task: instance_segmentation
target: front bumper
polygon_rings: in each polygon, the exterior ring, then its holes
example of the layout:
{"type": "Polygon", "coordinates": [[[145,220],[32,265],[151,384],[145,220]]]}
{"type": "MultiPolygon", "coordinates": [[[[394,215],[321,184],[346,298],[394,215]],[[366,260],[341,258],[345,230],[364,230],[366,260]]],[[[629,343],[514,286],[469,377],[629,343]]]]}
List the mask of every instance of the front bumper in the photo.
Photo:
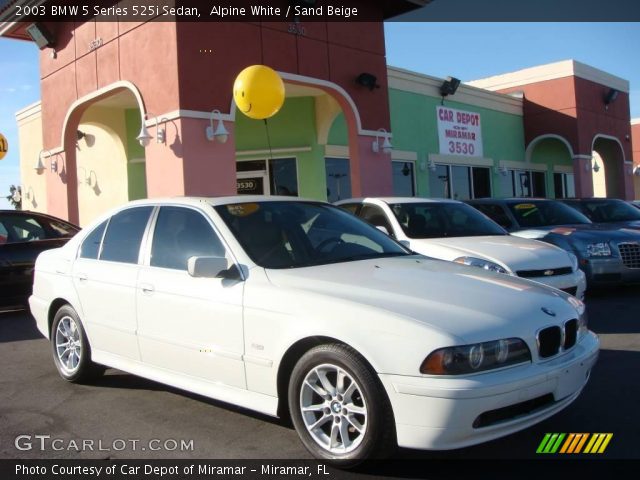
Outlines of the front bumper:
{"type": "Polygon", "coordinates": [[[588,286],[598,286],[611,285],[625,283],[636,283],[640,282],[640,268],[627,268],[620,258],[613,257],[611,258],[592,258],[580,261],[581,267],[586,274],[588,286]]]}
{"type": "Polygon", "coordinates": [[[535,281],[567,292],[572,294],[581,300],[584,299],[585,290],[587,285],[585,273],[582,270],[578,269],[576,271],[571,273],[572,274],[547,277],[540,277],[526,278],[529,280],[535,281]]]}
{"type": "Polygon", "coordinates": [[[537,423],[560,411],[577,398],[587,382],[592,368],[598,357],[599,341],[596,335],[589,331],[573,349],[550,360],[462,378],[446,377],[414,377],[383,374],[379,375],[391,401],[395,419],[398,445],[407,448],[442,450],[454,449],[481,443],[519,431],[537,423]],[[513,416],[494,421],[485,426],[474,427],[481,415],[516,405],[530,405],[541,398],[552,398],[552,402],[513,416]]]}

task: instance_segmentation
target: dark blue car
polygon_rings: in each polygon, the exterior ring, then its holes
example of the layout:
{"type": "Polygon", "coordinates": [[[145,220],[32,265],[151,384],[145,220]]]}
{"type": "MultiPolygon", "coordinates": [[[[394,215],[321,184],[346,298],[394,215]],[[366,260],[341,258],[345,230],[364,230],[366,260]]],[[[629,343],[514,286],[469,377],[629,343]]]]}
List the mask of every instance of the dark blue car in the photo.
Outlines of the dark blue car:
{"type": "Polygon", "coordinates": [[[627,202],[619,199],[599,198],[589,198],[587,199],[566,199],[561,201],[575,209],[586,216],[594,223],[604,223],[616,228],[630,228],[640,230],[640,210],[632,206],[627,202]]]}
{"type": "Polygon", "coordinates": [[[467,201],[473,206],[513,234],[521,237],[538,239],[553,244],[573,253],[578,257],[580,267],[586,274],[588,286],[592,287],[598,285],[640,282],[640,231],[601,223],[595,224],[576,210],[558,201],[546,199],[532,199],[514,198],[512,199],[481,199],[467,201]]]}

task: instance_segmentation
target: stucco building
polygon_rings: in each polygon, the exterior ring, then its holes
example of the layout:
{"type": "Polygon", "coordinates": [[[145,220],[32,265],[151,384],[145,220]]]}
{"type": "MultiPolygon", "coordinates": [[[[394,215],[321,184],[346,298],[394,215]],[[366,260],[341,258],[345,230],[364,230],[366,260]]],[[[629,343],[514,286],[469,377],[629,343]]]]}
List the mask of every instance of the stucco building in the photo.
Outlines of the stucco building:
{"type": "MultiPolygon", "coordinates": [[[[571,60],[459,85],[456,91],[443,97],[443,79],[387,66],[382,22],[355,23],[335,22],[269,23],[89,22],[44,24],[56,42],[40,50],[41,101],[18,112],[24,208],[45,211],[84,225],[104,210],[137,198],[180,195],[223,195],[241,193],[286,194],[331,201],[349,196],[401,194],[465,199],[486,196],[535,196],[558,197],[602,195],[634,198],[628,81],[571,60]],[[278,70],[286,85],[286,100],[280,112],[266,122],[250,119],[236,111],[232,96],[233,80],[244,67],[261,63],[278,70]],[[215,130],[221,120],[228,134],[224,144],[206,132],[215,130]],[[153,138],[145,147],[137,140],[143,124],[153,138]]],[[[428,2],[353,2],[384,19],[428,2]]],[[[28,41],[24,24],[0,22],[0,35],[28,41]]]]}

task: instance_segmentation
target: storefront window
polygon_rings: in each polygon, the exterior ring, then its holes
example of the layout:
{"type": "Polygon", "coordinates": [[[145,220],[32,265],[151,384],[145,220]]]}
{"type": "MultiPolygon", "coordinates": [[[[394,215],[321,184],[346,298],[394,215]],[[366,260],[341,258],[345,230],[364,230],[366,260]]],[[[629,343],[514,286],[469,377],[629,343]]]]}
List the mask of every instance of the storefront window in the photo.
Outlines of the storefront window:
{"type": "Polygon", "coordinates": [[[326,181],[327,189],[327,198],[329,202],[334,202],[343,199],[351,197],[351,186],[349,160],[342,158],[326,158],[325,161],[326,181]]]}
{"type": "Polygon", "coordinates": [[[238,194],[266,194],[292,196],[298,196],[297,167],[295,158],[277,158],[279,159],[259,160],[250,160],[237,162],[236,169],[238,176],[237,188],[238,194]]]}
{"type": "Polygon", "coordinates": [[[402,196],[406,197],[415,195],[415,183],[414,162],[410,162],[392,161],[393,187],[393,192],[394,196],[402,196]]]}
{"type": "Polygon", "coordinates": [[[445,165],[436,165],[435,171],[430,169],[429,176],[430,196],[436,198],[449,198],[449,167],[445,165]]]}
{"type": "Polygon", "coordinates": [[[458,200],[465,200],[475,198],[491,197],[490,169],[485,167],[481,167],[437,165],[435,171],[431,171],[429,179],[430,189],[430,195],[433,197],[452,198],[458,200]]]}
{"type": "Polygon", "coordinates": [[[555,198],[575,198],[575,187],[574,174],[564,173],[554,173],[554,188],[555,198]]]}
{"type": "Polygon", "coordinates": [[[544,172],[521,170],[508,170],[508,178],[511,182],[511,196],[528,198],[535,197],[546,197],[546,176],[544,172]]]}
{"type": "Polygon", "coordinates": [[[269,161],[269,173],[271,189],[272,194],[288,196],[298,196],[297,172],[296,161],[294,158],[285,158],[283,159],[273,159],[269,161]]]}

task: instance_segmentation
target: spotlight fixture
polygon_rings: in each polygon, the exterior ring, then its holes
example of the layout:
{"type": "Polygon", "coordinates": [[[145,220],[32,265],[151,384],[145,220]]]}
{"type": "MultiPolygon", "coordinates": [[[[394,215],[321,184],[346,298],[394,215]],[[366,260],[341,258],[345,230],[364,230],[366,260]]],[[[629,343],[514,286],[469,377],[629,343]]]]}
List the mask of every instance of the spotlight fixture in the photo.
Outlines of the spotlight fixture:
{"type": "Polygon", "coordinates": [[[434,161],[432,160],[430,160],[429,164],[429,168],[431,172],[435,172],[437,169],[437,167],[434,161]]]}
{"type": "Polygon", "coordinates": [[[441,85],[440,90],[441,95],[443,98],[449,95],[455,94],[461,82],[462,81],[454,77],[448,76],[441,85]]]}
{"type": "Polygon", "coordinates": [[[45,48],[54,46],[55,42],[55,38],[51,32],[41,23],[33,23],[26,28],[26,32],[29,36],[36,44],[40,50],[45,48]]]}
{"type": "Polygon", "coordinates": [[[620,92],[616,89],[612,88],[610,88],[605,95],[604,98],[605,109],[608,109],[608,106],[616,100],[620,92]]]}
{"type": "Polygon", "coordinates": [[[372,151],[377,154],[380,150],[380,138],[383,138],[382,149],[383,153],[388,154],[392,151],[392,146],[389,140],[390,134],[383,128],[377,129],[381,134],[376,133],[376,137],[372,144],[372,151]]]}
{"type": "Polygon", "coordinates": [[[363,72],[355,79],[356,83],[362,86],[367,88],[372,91],[376,88],[380,88],[380,85],[377,84],[377,77],[371,73],[363,72]]]}
{"type": "Polygon", "coordinates": [[[220,111],[215,109],[211,112],[210,119],[210,125],[206,127],[205,133],[206,133],[207,140],[212,142],[217,140],[220,143],[227,143],[229,133],[225,127],[222,119],[222,115],[220,111]],[[215,128],[215,130],[213,125],[214,119],[217,115],[218,122],[215,128]]]}

